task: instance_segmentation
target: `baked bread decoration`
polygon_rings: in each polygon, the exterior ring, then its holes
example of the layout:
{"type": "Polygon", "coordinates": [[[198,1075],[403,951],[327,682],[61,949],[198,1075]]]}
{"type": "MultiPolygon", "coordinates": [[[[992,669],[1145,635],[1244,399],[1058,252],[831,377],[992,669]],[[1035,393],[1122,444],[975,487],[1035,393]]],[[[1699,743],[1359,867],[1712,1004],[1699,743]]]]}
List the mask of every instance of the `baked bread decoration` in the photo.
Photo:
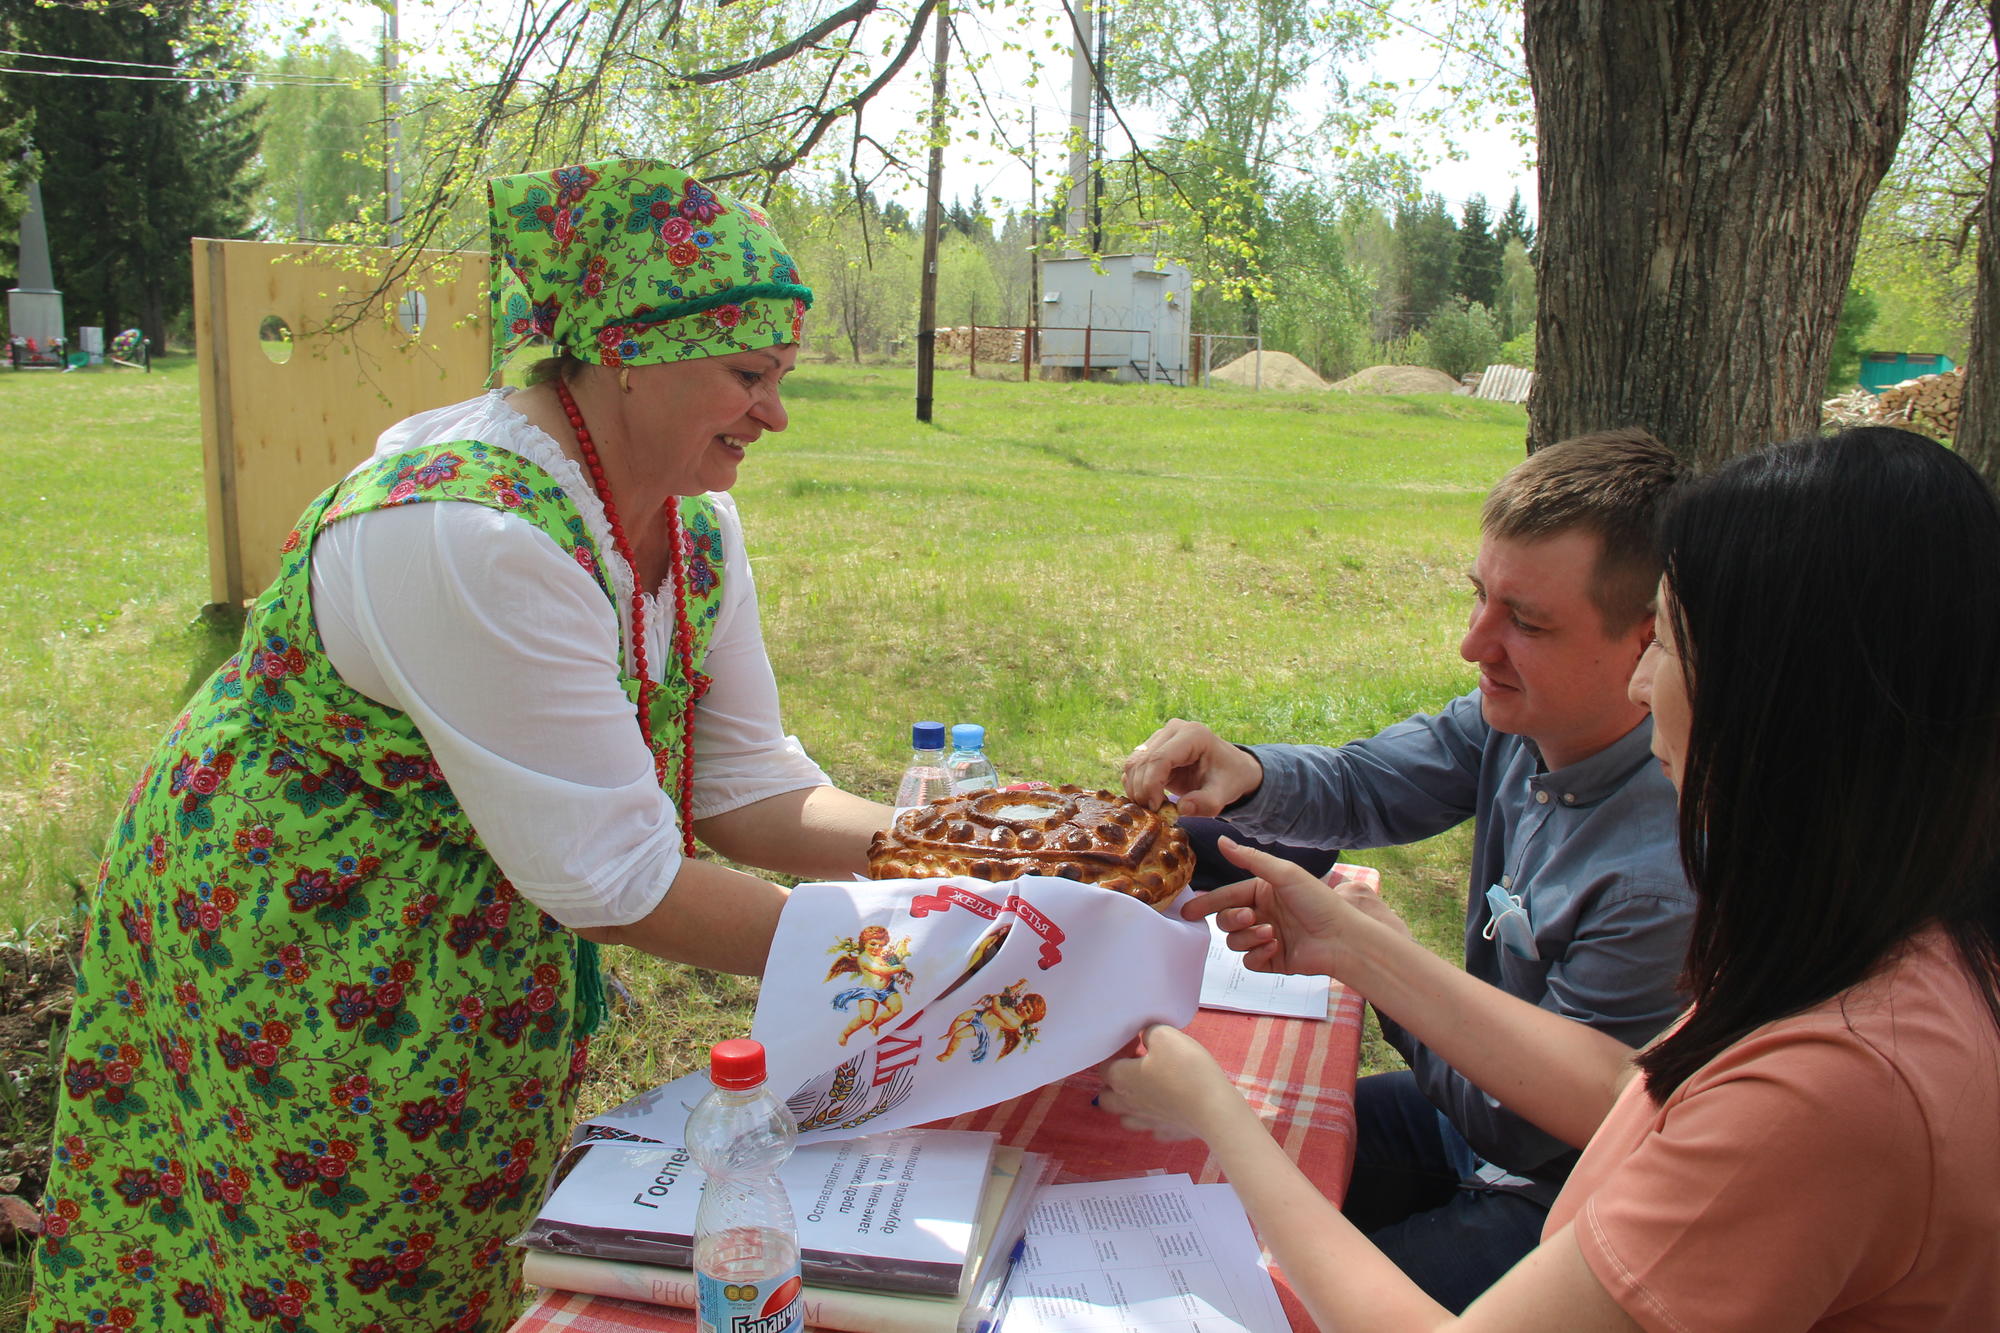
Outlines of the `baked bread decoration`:
{"type": "Polygon", "coordinates": [[[869,872],[872,879],[947,877],[960,874],[996,883],[1029,874],[1055,876],[1112,889],[1163,910],[1190,880],[1195,862],[1185,833],[1179,829],[1171,805],[1156,812],[1111,792],[1066,785],[1044,790],[985,790],[939,798],[905,813],[891,829],[875,833],[869,849],[869,872]]]}

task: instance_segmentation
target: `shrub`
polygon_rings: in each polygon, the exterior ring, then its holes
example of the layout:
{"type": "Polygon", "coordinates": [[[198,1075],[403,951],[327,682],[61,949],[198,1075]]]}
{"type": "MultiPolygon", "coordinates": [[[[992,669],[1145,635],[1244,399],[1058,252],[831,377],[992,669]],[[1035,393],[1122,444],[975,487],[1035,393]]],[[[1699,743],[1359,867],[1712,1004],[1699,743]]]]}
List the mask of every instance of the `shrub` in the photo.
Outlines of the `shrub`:
{"type": "Polygon", "coordinates": [[[1500,340],[1490,312],[1481,304],[1460,301],[1435,313],[1426,326],[1425,333],[1430,355],[1429,364],[1457,378],[1492,363],[1499,352],[1500,340]]]}
{"type": "Polygon", "coordinates": [[[1498,350],[1496,359],[1499,363],[1521,367],[1532,370],[1535,366],[1535,339],[1533,327],[1531,326],[1518,336],[1502,344],[1498,350]]]}

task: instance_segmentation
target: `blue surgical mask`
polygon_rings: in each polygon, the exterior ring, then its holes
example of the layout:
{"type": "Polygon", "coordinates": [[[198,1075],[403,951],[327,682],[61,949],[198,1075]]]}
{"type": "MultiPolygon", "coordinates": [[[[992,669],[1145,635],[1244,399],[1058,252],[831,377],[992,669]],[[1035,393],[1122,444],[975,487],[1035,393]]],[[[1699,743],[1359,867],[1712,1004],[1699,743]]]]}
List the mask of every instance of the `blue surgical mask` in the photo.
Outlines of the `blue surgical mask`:
{"type": "Polygon", "coordinates": [[[1530,919],[1520,896],[1508,893],[1502,886],[1495,884],[1489,887],[1485,895],[1491,915],[1482,932],[1483,937],[1489,940],[1496,939],[1517,956],[1531,960],[1539,960],[1539,954],[1530,919]]]}

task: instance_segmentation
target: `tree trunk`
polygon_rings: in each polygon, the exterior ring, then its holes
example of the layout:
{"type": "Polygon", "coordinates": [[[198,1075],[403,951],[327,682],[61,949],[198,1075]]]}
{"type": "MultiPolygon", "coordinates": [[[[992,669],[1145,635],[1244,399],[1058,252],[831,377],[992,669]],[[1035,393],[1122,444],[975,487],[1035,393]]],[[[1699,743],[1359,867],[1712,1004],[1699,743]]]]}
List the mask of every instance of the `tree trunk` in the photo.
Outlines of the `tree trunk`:
{"type": "MultiPolygon", "coordinates": [[[[2000,103],[1996,103],[1990,150],[1992,161],[1986,181],[1978,229],[1976,295],[1961,412],[1954,441],[1956,448],[1994,484],[2000,487],[2000,103]]],[[[2000,58],[2000,1],[1986,6],[1997,58],[2000,58]]]]}
{"type": "Polygon", "coordinates": [[[149,276],[145,285],[139,325],[155,356],[167,352],[166,327],[166,313],[157,280],[149,276]]]}
{"type": "Polygon", "coordinates": [[[1685,457],[1707,464],[1765,442],[1815,431],[1832,343],[1866,206],[1893,155],[1904,124],[1909,80],[1932,0],[1525,0],[1525,48],[1539,118],[1538,377],[1529,404],[1531,450],[1585,431],[1633,425],[1649,428],[1685,457]]]}

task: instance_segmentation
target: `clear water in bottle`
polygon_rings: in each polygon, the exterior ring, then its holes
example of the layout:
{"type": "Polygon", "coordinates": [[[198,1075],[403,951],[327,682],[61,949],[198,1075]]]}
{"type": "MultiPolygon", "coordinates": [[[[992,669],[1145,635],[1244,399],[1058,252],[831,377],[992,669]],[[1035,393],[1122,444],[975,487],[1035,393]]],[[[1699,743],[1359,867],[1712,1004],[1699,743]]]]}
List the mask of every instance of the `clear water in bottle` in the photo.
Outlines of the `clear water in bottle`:
{"type": "Polygon", "coordinates": [[[980,724],[960,723],[952,727],[953,749],[946,759],[945,765],[950,778],[950,789],[953,794],[996,788],[999,784],[996,771],[982,749],[986,732],[980,724]]]}
{"type": "Polygon", "coordinates": [[[791,1115],[766,1086],[764,1047],[750,1039],[734,1039],[716,1044],[711,1051],[711,1089],[689,1114],[685,1147],[706,1176],[695,1223],[694,1248],[699,1333],[799,1333],[803,1319],[802,1286],[796,1221],[777,1172],[791,1154],[797,1130],[791,1115]]]}
{"type": "Polygon", "coordinates": [[[894,804],[900,809],[921,805],[952,790],[950,777],[946,769],[944,748],[945,730],[942,723],[931,721],[919,721],[912,726],[912,756],[899,784],[894,804]]]}

